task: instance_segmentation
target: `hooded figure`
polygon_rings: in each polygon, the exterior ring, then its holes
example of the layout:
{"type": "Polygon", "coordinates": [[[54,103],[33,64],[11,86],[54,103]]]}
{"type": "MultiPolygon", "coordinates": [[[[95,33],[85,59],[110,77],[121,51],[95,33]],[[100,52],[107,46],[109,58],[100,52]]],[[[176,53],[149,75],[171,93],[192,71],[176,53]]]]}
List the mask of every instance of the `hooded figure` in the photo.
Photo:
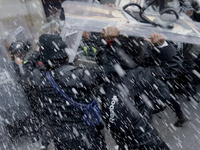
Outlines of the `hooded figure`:
{"type": "Polygon", "coordinates": [[[40,53],[40,57],[42,62],[48,62],[50,59],[50,61],[55,60],[66,58],[68,57],[67,52],[66,54],[65,49],[67,46],[60,36],[56,35],[54,35],[44,34],[40,36],[39,39],[40,53]]]}
{"type": "Polygon", "coordinates": [[[23,66],[26,68],[26,74],[24,77],[24,83],[29,86],[28,96],[33,98],[37,100],[37,108],[39,112],[44,123],[51,127],[52,138],[54,141],[55,147],[60,150],[66,150],[73,149],[77,150],[81,149],[105,150],[107,149],[104,140],[104,138],[99,128],[95,126],[89,126],[82,121],[83,112],[79,109],[71,105],[56,91],[48,80],[45,75],[46,71],[50,71],[54,79],[64,92],[68,94],[74,101],[81,103],[89,104],[91,102],[95,99],[93,88],[105,81],[104,78],[104,71],[109,73],[114,72],[114,69],[98,67],[93,67],[85,69],[68,64],[68,56],[64,49],[68,46],[63,42],[61,37],[57,35],[52,35],[44,34],[39,37],[40,54],[37,59],[29,61],[23,66]]]}

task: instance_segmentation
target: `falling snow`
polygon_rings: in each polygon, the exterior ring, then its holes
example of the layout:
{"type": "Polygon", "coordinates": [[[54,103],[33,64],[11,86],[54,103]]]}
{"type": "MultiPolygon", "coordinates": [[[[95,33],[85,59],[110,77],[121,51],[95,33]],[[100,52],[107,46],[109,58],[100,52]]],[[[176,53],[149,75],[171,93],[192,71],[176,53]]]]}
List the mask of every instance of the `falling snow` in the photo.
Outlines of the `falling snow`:
{"type": "MultiPolygon", "coordinates": [[[[43,143],[48,142],[48,150],[55,150],[56,140],[66,145],[75,145],[70,149],[85,149],[90,149],[94,146],[99,145],[98,150],[103,145],[101,140],[96,140],[103,134],[108,150],[119,150],[120,144],[127,150],[149,141],[157,142],[156,132],[154,128],[158,130],[158,135],[168,146],[172,150],[200,150],[200,117],[199,113],[200,91],[200,23],[194,21],[183,13],[178,13],[180,19],[170,22],[175,17],[167,18],[171,13],[159,16],[159,7],[153,3],[142,15],[156,23],[139,23],[120,8],[133,0],[116,1],[116,6],[109,7],[101,0],[102,5],[96,0],[94,5],[88,3],[84,6],[80,3],[66,2],[62,4],[67,22],[60,19],[61,9],[52,2],[47,4],[44,0],[35,0],[34,2],[25,0],[0,1],[0,82],[0,150],[39,150],[46,147],[43,143]],[[64,68],[67,64],[57,59],[50,59],[62,49],[60,44],[53,41],[41,46],[38,38],[43,33],[61,36],[66,45],[65,50],[68,56],[67,66],[73,65],[72,69],[68,67],[64,68]],[[60,95],[58,88],[54,88],[45,75],[48,67],[55,81],[68,97],[80,104],[82,108],[74,107],[72,103],[60,95]],[[104,127],[100,132],[94,131],[94,127],[86,125],[85,116],[93,121],[100,120],[104,127]],[[160,33],[166,41],[163,45],[159,45],[162,41],[154,42],[154,38],[149,34],[160,33]],[[120,30],[120,35],[116,38],[114,33],[109,33],[106,27],[115,26],[120,30]],[[38,51],[44,51],[53,46],[54,54],[34,52],[39,45],[38,51]],[[179,126],[175,123],[177,119],[181,120],[186,119],[185,123],[179,126]],[[82,143],[66,143],[75,139],[80,139],[82,143]],[[176,66],[171,65],[171,57],[175,58],[172,63],[181,60],[176,66]],[[25,44],[22,49],[19,43],[14,47],[14,42],[21,42],[25,44]],[[175,46],[176,50],[164,48],[171,45],[175,46]],[[181,110],[176,114],[174,109],[180,106],[181,110]],[[43,60],[41,56],[49,57],[47,61],[43,60]],[[102,38],[107,34],[112,34],[106,39],[102,38]],[[120,135],[120,142],[114,139],[120,135]],[[99,106],[92,104],[96,100],[99,106]],[[104,35],[100,32],[106,28],[104,35]],[[83,38],[83,31],[87,31],[85,36],[83,38]],[[112,132],[116,132],[116,136],[112,136],[112,132]],[[151,47],[146,51],[145,46],[151,47]],[[176,68],[181,68],[177,72],[176,68]],[[107,57],[112,54],[111,58],[107,57]]],[[[167,6],[177,10],[181,9],[178,0],[167,2],[167,6]]],[[[137,0],[139,5],[149,6],[142,0],[137,0]]],[[[129,11],[136,11],[134,6],[129,11]]],[[[107,0],[106,4],[112,1],[107,0]]]]}

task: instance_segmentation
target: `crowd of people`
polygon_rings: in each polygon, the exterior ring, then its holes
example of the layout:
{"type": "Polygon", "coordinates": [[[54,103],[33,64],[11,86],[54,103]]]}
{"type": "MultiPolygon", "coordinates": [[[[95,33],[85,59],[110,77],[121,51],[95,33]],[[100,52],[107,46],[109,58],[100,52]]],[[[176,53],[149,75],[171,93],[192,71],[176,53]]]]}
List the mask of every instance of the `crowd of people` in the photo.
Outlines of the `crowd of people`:
{"type": "MultiPolygon", "coordinates": [[[[149,39],[141,37],[130,37],[126,35],[120,35],[120,30],[116,27],[110,26],[106,28],[102,28],[102,33],[93,33],[83,32],[83,37],[78,50],[78,54],[73,62],[68,63],[69,57],[66,44],[62,39],[58,31],[58,35],[43,34],[38,38],[38,42],[36,48],[27,42],[16,41],[11,44],[5,43],[18,76],[18,83],[22,86],[31,105],[32,111],[32,115],[30,119],[37,120],[32,122],[33,126],[29,133],[37,132],[45,149],[53,140],[56,150],[67,150],[71,149],[78,150],[82,149],[103,150],[107,149],[103,132],[103,129],[107,129],[112,135],[120,150],[126,149],[143,150],[170,150],[169,146],[161,139],[158,132],[152,124],[153,120],[153,115],[164,110],[169,106],[175,113],[177,120],[173,125],[177,127],[181,127],[189,120],[184,114],[181,108],[181,100],[177,99],[176,93],[181,92],[194,99],[196,92],[195,86],[199,83],[198,78],[193,74],[192,70],[199,70],[200,55],[196,58],[191,57],[192,44],[182,43],[182,48],[172,41],[166,41],[163,35],[156,33],[152,33],[149,39]],[[83,58],[90,61],[81,64],[83,58]]],[[[189,15],[193,20],[198,21],[194,15],[200,9],[195,5],[194,13],[189,15]]],[[[197,103],[200,100],[195,99],[197,103]]]]}

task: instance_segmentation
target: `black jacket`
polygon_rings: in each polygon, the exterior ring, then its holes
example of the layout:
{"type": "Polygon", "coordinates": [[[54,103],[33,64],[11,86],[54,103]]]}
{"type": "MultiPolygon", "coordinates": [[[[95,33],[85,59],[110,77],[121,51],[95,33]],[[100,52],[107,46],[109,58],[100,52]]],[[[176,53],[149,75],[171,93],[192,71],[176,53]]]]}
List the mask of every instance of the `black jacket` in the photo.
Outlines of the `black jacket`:
{"type": "MultiPolygon", "coordinates": [[[[139,112],[137,107],[135,106],[134,97],[130,97],[133,95],[129,95],[126,91],[126,86],[123,86],[124,81],[126,78],[123,81],[119,81],[112,84],[109,84],[106,89],[106,98],[104,104],[104,115],[107,120],[107,126],[116,142],[119,146],[121,150],[125,150],[124,145],[128,146],[128,149],[139,149],[144,150],[143,145],[148,150],[155,148],[159,149],[161,143],[163,143],[162,139],[160,138],[158,133],[156,129],[148,123],[146,119],[142,114],[142,112],[139,112]]],[[[134,94],[134,91],[130,91],[128,92],[133,92],[134,94]]],[[[167,147],[166,150],[168,150],[167,147]]],[[[130,85],[130,80],[129,83],[130,85]]]]}
{"type": "MultiPolygon", "coordinates": [[[[49,124],[51,126],[53,135],[56,139],[71,140],[76,139],[76,135],[75,130],[80,134],[88,134],[89,141],[94,149],[104,149],[101,132],[96,127],[92,127],[85,124],[82,119],[84,113],[79,109],[72,106],[54,89],[47,79],[45,75],[45,71],[43,67],[37,65],[37,59],[34,61],[27,62],[24,66],[26,73],[23,77],[23,83],[28,90],[26,90],[30,99],[37,101],[39,111],[45,123],[49,124]],[[96,143],[92,142],[96,133],[98,135],[95,140],[102,142],[96,143]]],[[[51,70],[54,79],[57,83],[74,101],[82,103],[88,104],[98,97],[95,96],[100,92],[93,89],[102,83],[107,82],[107,74],[114,73],[116,72],[112,67],[108,66],[94,66],[87,68],[83,68],[66,64],[65,64],[60,67],[52,71],[51,70]]],[[[76,148],[75,146],[71,149],[76,148]]]]}
{"type": "MultiPolygon", "coordinates": [[[[166,47],[154,50],[148,44],[141,40],[133,37],[134,42],[128,41],[123,41],[120,47],[119,43],[113,42],[103,47],[101,52],[98,53],[98,64],[102,65],[105,64],[112,66],[118,64],[123,68],[126,73],[124,77],[115,76],[111,82],[111,84],[105,86],[106,92],[105,107],[105,118],[107,118],[108,125],[117,143],[122,147],[126,144],[130,149],[134,149],[138,148],[140,149],[142,145],[149,146],[158,146],[163,142],[159,137],[157,131],[150,125],[148,123],[145,117],[140,117],[145,114],[142,113],[136,103],[135,98],[136,95],[143,93],[146,91],[151,93],[155,91],[153,84],[157,85],[157,87],[165,87],[165,84],[159,79],[171,79],[175,77],[179,70],[179,66],[180,60],[176,53],[176,50],[170,45],[166,47]],[[124,42],[131,45],[127,45],[123,46],[124,42]],[[139,115],[139,110],[142,115],[139,115]]],[[[169,99],[169,92],[165,88],[159,98],[169,99]]]]}
{"type": "Polygon", "coordinates": [[[120,41],[120,45],[116,42],[111,43],[115,51],[111,48],[109,44],[108,44],[101,48],[102,50],[97,54],[98,60],[98,62],[100,65],[104,64],[108,64],[112,65],[116,63],[120,64],[121,67],[125,70],[134,69],[139,66],[144,68],[145,69],[150,69],[150,72],[155,74],[157,76],[162,77],[165,79],[172,79],[176,77],[181,67],[182,60],[181,59],[175,48],[170,44],[169,45],[162,48],[154,48],[151,44],[147,42],[142,40],[142,38],[138,38],[132,37],[129,38],[120,36],[118,41],[120,41]]]}

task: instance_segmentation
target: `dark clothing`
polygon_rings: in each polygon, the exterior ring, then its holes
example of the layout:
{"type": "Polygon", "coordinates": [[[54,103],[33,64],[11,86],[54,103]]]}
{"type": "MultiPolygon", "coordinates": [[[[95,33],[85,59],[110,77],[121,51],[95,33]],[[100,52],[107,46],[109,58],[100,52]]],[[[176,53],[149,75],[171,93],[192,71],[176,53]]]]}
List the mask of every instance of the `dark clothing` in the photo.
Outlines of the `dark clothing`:
{"type": "Polygon", "coordinates": [[[81,58],[93,61],[96,61],[96,54],[97,54],[99,50],[98,50],[100,46],[101,43],[100,38],[100,34],[98,33],[94,33],[92,32],[89,39],[85,37],[82,37],[82,40],[78,49],[78,58],[83,59],[81,58]]]}
{"type": "MultiPolygon", "coordinates": [[[[160,148],[159,147],[163,149],[170,150],[169,149],[162,140],[159,136],[157,130],[148,123],[146,119],[141,113],[141,110],[140,113],[135,105],[134,99],[130,93],[135,93],[134,88],[131,88],[131,82],[130,78],[127,77],[122,80],[115,81],[115,84],[109,84],[107,87],[106,95],[106,99],[104,103],[106,110],[106,112],[105,117],[109,119],[107,119],[108,124],[108,128],[113,136],[116,142],[119,146],[120,150],[125,150],[125,146],[129,147],[127,149],[150,150],[153,146],[155,150],[160,148]],[[126,93],[126,87],[130,88],[128,93],[126,93]],[[123,84],[120,83],[125,83],[123,84]]],[[[132,79],[132,73],[128,73],[127,76],[131,76],[132,79]]]]}
{"type": "Polygon", "coordinates": [[[176,75],[177,73],[180,69],[180,65],[182,61],[177,54],[177,52],[175,48],[170,45],[166,46],[162,48],[155,48],[150,44],[147,42],[142,40],[142,38],[128,37],[129,38],[120,36],[118,41],[120,41],[120,45],[116,42],[111,43],[113,48],[117,50],[113,51],[112,47],[108,44],[103,47],[101,47],[102,51],[100,51],[97,55],[99,64],[108,64],[112,65],[116,63],[120,64],[121,66],[124,70],[128,69],[133,69],[139,66],[147,68],[149,68],[151,71],[148,73],[152,74],[152,72],[157,76],[160,76],[165,78],[166,79],[172,79],[177,76],[176,75]],[[134,60],[134,62],[132,61],[130,60],[134,60]]]}
{"type": "Polygon", "coordinates": [[[159,11],[162,11],[164,9],[165,5],[165,0],[159,0],[160,4],[159,9],[159,11]]]}
{"type": "MultiPolygon", "coordinates": [[[[51,126],[54,140],[57,149],[82,149],[80,148],[89,149],[98,149],[102,150],[106,149],[102,134],[96,127],[92,127],[85,124],[82,119],[83,113],[82,111],[72,106],[63,99],[56,91],[48,81],[45,76],[45,72],[41,71],[37,68],[31,70],[27,73],[31,90],[30,94],[36,97],[40,103],[41,113],[43,119],[51,126]]],[[[106,101],[102,103],[106,108],[104,113],[107,114],[109,120],[113,122],[109,122],[111,131],[124,131],[123,140],[119,142],[125,144],[132,148],[140,148],[146,146],[152,146],[159,147],[159,145],[164,143],[159,137],[157,131],[150,125],[146,122],[145,118],[142,118],[137,110],[134,112],[129,110],[123,99],[120,95],[117,85],[123,83],[121,78],[116,78],[115,82],[110,82],[106,87],[107,97],[106,101]],[[118,100],[114,106],[112,98],[115,94],[118,100]],[[111,110],[112,106],[117,117],[118,118],[110,118],[113,114],[111,110]]],[[[89,103],[99,95],[99,91],[95,91],[95,87],[116,76],[113,66],[93,66],[85,69],[69,65],[64,65],[52,71],[54,79],[68,95],[78,102],[89,103]]],[[[130,101],[129,97],[126,101],[134,107],[130,101]]],[[[128,77],[125,83],[129,82],[128,77]]],[[[166,150],[169,148],[165,145],[166,150]]],[[[27,63],[27,66],[32,65],[27,63]]]]}
{"type": "MultiPolygon", "coordinates": [[[[59,150],[63,147],[62,149],[66,150],[71,149],[79,149],[83,148],[88,149],[100,149],[98,150],[106,149],[104,139],[103,141],[103,136],[98,128],[89,126],[84,123],[82,119],[83,115],[82,111],[72,106],[54,89],[45,76],[45,71],[42,71],[37,68],[31,67],[29,66],[34,66],[29,62],[24,66],[29,69],[25,77],[24,78],[29,84],[31,88],[31,91],[29,91],[29,97],[33,97],[37,100],[40,105],[38,108],[40,108],[40,113],[44,122],[51,126],[52,131],[54,140],[56,145],[59,150]]],[[[95,94],[94,87],[103,82],[105,82],[106,78],[104,74],[106,72],[107,74],[115,72],[112,67],[96,66],[85,69],[79,67],[75,67],[70,65],[64,65],[52,71],[54,79],[57,83],[71,98],[77,102],[85,103],[89,103],[96,99],[94,95],[95,94]]]]}
{"type": "MultiPolygon", "coordinates": [[[[87,150],[105,150],[107,149],[105,144],[104,141],[104,137],[102,133],[97,130],[95,130],[92,128],[90,129],[81,131],[79,130],[78,132],[78,137],[73,137],[69,139],[70,138],[63,138],[58,140],[54,140],[54,145],[55,143],[56,150],[70,150],[68,149],[78,150],[82,149],[87,150]]],[[[74,136],[75,134],[71,135],[69,136],[74,136]]],[[[76,129],[74,132],[76,132],[77,133],[76,129]]],[[[61,132],[63,132],[62,130],[61,132]]],[[[67,132],[66,134],[68,134],[67,132]]]]}
{"type": "MultiPolygon", "coordinates": [[[[160,79],[165,75],[164,72],[168,73],[166,77],[172,76],[172,71],[169,71],[170,67],[168,67],[164,61],[171,63],[169,59],[175,55],[174,49],[171,50],[170,47],[166,48],[160,49],[160,54],[153,53],[156,55],[158,62],[151,61],[156,59],[152,57],[153,51],[147,52],[144,46],[148,46],[140,42],[137,38],[132,38],[136,42],[131,42],[124,40],[118,40],[121,42],[121,46],[115,42],[110,43],[100,48],[103,50],[98,53],[98,64],[103,65],[114,66],[118,64],[123,68],[126,73],[124,77],[120,78],[118,76],[114,76],[111,81],[111,84],[105,86],[106,92],[105,107],[105,117],[108,123],[108,127],[120,148],[120,149],[124,149],[125,144],[130,149],[151,149],[153,145],[154,149],[162,148],[163,149],[169,149],[165,143],[159,138],[158,133],[148,122],[148,118],[145,113],[149,114],[152,112],[145,105],[137,102],[136,101],[135,97],[143,93],[156,97],[155,101],[156,100],[160,99],[165,101],[170,99],[169,91],[167,86],[160,79]],[[125,42],[130,44],[130,46],[124,46],[125,42]],[[163,71],[160,66],[167,67],[163,71]],[[112,100],[114,97],[118,99],[116,101],[112,100]],[[154,86],[151,85],[155,85],[157,88],[157,91],[154,86]],[[167,51],[170,53],[165,53],[167,51]],[[141,117],[139,114],[140,111],[141,117]],[[140,46],[145,45],[142,47],[140,46]]],[[[175,73],[177,63],[172,69],[175,73]]],[[[174,62],[176,59],[174,57],[174,62]]]]}
{"type": "MultiPolygon", "coordinates": [[[[116,118],[116,122],[110,124],[111,132],[122,150],[125,144],[131,149],[141,149],[150,145],[159,147],[159,143],[164,143],[158,137],[157,131],[153,128],[149,127],[145,121],[144,121],[149,118],[145,116],[145,112],[141,112],[141,107],[144,107],[144,101],[142,105],[136,101],[135,97],[140,94],[145,93],[151,100],[156,102],[160,100],[166,104],[167,102],[173,100],[172,104],[175,109],[177,115],[182,114],[180,107],[176,100],[170,99],[170,93],[168,85],[166,83],[176,78],[178,72],[180,68],[181,60],[177,55],[176,49],[169,45],[165,47],[161,48],[155,48],[150,44],[144,41],[139,38],[133,38],[119,37],[122,39],[118,39],[121,43],[114,42],[110,43],[103,47],[101,52],[98,53],[98,63],[101,65],[105,64],[115,66],[115,64],[119,64],[126,73],[122,80],[123,81],[117,81],[117,77],[112,78],[113,87],[107,87],[108,91],[106,97],[108,102],[117,93],[122,93],[127,90],[128,91],[127,95],[128,99],[133,99],[128,105],[124,104],[120,104],[115,106],[116,109],[115,113],[116,118]],[[130,110],[124,111],[128,114],[124,114],[119,110],[126,110],[130,105],[134,105],[136,110],[139,110],[143,116],[143,120],[138,121],[136,116],[130,117],[132,115],[130,110]],[[144,134],[140,136],[139,125],[145,130],[144,134]],[[121,83],[125,86],[119,90],[116,85],[121,83]],[[127,127],[127,132],[124,126],[125,123],[127,127]],[[129,126],[129,124],[135,127],[134,129],[129,126]],[[117,109],[116,107],[125,107],[117,109]],[[131,118],[135,118],[134,122],[131,118]],[[124,47],[124,42],[126,44],[124,47]],[[135,143],[132,141],[136,141],[135,143]],[[129,122],[130,120],[131,124],[129,122]]],[[[146,110],[146,114],[150,114],[150,110],[146,110]]],[[[107,108],[112,107],[112,103],[106,107],[107,108]]],[[[151,114],[149,117],[151,118],[151,114]]]]}
{"type": "Polygon", "coordinates": [[[103,50],[99,52],[97,56],[98,58],[98,63],[101,65],[105,65],[105,64],[113,66],[113,65],[118,64],[123,68],[125,72],[129,71],[130,69],[134,69],[136,73],[135,80],[136,81],[138,81],[133,84],[139,88],[135,89],[141,91],[146,87],[146,89],[150,88],[151,89],[154,83],[158,86],[164,86],[165,84],[164,82],[170,81],[177,77],[178,72],[179,74],[180,66],[182,61],[177,54],[176,49],[175,49],[170,45],[167,46],[162,48],[154,48],[149,44],[147,42],[143,41],[139,38],[134,38],[136,39],[132,39],[136,42],[128,42],[129,44],[128,46],[120,48],[120,46],[115,42],[112,43],[112,49],[109,44],[108,44],[102,48],[101,49],[103,50]],[[129,46],[134,48],[128,48],[129,46]]]}

